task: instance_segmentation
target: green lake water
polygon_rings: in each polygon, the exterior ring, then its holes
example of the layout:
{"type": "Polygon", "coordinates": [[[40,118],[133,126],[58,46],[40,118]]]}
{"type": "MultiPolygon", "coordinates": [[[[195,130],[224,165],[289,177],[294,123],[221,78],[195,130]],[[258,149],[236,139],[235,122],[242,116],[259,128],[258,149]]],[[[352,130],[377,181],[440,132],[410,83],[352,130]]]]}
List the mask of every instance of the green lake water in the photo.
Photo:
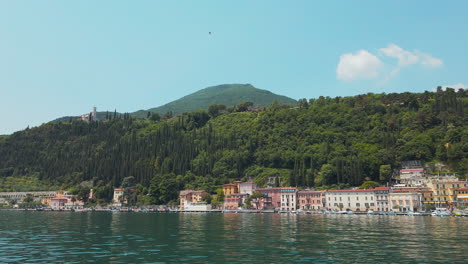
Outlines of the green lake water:
{"type": "Polygon", "coordinates": [[[152,213],[62,212],[0,211],[0,263],[206,263],[425,263],[468,263],[468,218],[454,218],[391,216],[341,215],[238,214],[205,213],[152,213]]]}

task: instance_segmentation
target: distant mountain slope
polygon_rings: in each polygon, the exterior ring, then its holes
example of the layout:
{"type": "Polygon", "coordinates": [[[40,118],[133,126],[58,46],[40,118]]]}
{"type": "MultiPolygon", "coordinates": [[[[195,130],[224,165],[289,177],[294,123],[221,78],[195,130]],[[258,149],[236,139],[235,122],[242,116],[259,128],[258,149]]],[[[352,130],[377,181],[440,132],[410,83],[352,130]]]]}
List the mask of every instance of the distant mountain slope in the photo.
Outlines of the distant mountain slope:
{"type": "Polygon", "coordinates": [[[147,112],[154,112],[162,114],[172,111],[174,115],[186,112],[190,112],[201,109],[206,109],[213,104],[223,104],[227,106],[233,106],[243,102],[250,101],[259,106],[268,106],[275,100],[282,104],[293,104],[297,101],[288,97],[275,94],[269,91],[256,88],[249,84],[224,84],[203,89],[174,101],[158,107],[145,110],[141,110],[134,113],[131,115],[138,117],[146,117],[147,112]]]}

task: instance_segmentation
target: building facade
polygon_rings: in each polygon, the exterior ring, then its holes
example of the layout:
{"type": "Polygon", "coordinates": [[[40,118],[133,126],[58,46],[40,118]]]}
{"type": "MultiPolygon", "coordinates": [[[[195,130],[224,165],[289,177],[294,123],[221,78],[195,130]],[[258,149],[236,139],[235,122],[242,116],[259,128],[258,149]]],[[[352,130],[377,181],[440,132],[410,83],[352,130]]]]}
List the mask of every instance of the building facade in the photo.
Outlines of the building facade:
{"type": "Polygon", "coordinates": [[[397,189],[393,189],[389,196],[390,207],[391,207],[393,211],[406,212],[414,212],[423,210],[422,193],[411,190],[408,188],[401,188],[397,189]]]}
{"type": "Polygon", "coordinates": [[[297,192],[297,201],[299,209],[306,210],[320,210],[324,208],[325,198],[325,193],[324,191],[302,190],[297,192]]]}
{"type": "Polygon", "coordinates": [[[346,190],[330,190],[326,192],[326,207],[331,210],[345,210],[358,211],[377,210],[376,202],[375,189],[348,189],[346,190]]]}
{"type": "Polygon", "coordinates": [[[206,191],[202,190],[181,190],[179,194],[179,198],[180,202],[179,209],[181,210],[185,210],[185,209],[190,207],[191,204],[197,204],[202,202],[204,196],[209,194],[206,191]]]}

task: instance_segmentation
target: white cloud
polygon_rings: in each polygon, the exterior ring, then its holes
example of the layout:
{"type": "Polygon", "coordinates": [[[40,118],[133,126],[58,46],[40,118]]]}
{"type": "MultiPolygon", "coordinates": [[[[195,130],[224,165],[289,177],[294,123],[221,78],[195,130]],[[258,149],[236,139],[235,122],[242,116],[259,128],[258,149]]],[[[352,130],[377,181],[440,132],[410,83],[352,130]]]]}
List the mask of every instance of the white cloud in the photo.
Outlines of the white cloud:
{"type": "Polygon", "coordinates": [[[386,56],[391,57],[398,59],[398,66],[401,67],[407,66],[420,63],[420,64],[432,67],[438,67],[443,65],[443,60],[436,58],[429,54],[416,50],[412,52],[405,50],[398,46],[394,44],[389,44],[388,47],[379,49],[382,54],[386,56]]]}
{"type": "Polygon", "coordinates": [[[389,57],[393,57],[398,59],[398,64],[400,67],[409,65],[417,63],[419,61],[419,57],[416,55],[410,52],[405,50],[398,46],[394,44],[390,44],[387,48],[383,48],[379,49],[380,52],[389,57]]]}
{"type": "Polygon", "coordinates": [[[349,53],[341,55],[339,63],[336,72],[338,80],[351,81],[363,79],[372,79],[382,76],[378,83],[381,85],[387,82],[399,74],[402,68],[408,67],[412,65],[421,65],[434,68],[439,67],[443,65],[443,61],[427,53],[422,52],[418,50],[408,51],[394,44],[389,44],[387,47],[378,49],[378,57],[366,50],[361,50],[355,53],[349,53]],[[380,59],[385,57],[397,59],[398,63],[395,67],[387,63],[383,63],[380,59]]]}
{"type": "Polygon", "coordinates": [[[355,53],[349,53],[341,55],[339,63],[336,72],[338,79],[346,81],[351,81],[361,79],[369,79],[376,78],[379,74],[379,70],[382,68],[383,64],[378,57],[365,50],[361,50],[355,53]]]}
{"type": "Polygon", "coordinates": [[[439,67],[443,65],[443,61],[440,59],[433,57],[430,55],[425,53],[419,52],[418,52],[421,59],[421,64],[424,65],[432,67],[439,67]]]}

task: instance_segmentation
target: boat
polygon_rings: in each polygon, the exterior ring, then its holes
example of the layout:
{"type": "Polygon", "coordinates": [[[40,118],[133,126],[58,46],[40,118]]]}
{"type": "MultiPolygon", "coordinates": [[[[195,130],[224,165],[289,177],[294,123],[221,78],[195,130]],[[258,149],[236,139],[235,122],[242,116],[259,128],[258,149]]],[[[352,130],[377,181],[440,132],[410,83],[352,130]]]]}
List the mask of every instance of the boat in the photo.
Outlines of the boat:
{"type": "Polygon", "coordinates": [[[398,215],[395,213],[397,212],[391,211],[390,212],[389,211],[387,215],[392,216],[398,215]]]}
{"type": "Polygon", "coordinates": [[[422,213],[418,212],[410,211],[408,211],[407,215],[410,216],[422,216],[422,213]]]}
{"type": "Polygon", "coordinates": [[[437,209],[431,213],[431,216],[435,216],[442,217],[451,216],[451,213],[444,208],[445,209],[437,209]]]}
{"type": "Polygon", "coordinates": [[[367,210],[367,215],[374,215],[375,214],[373,210],[369,210],[368,212],[367,210]]]}
{"type": "Polygon", "coordinates": [[[352,211],[347,211],[346,214],[349,215],[354,215],[354,212],[352,211]]]}

